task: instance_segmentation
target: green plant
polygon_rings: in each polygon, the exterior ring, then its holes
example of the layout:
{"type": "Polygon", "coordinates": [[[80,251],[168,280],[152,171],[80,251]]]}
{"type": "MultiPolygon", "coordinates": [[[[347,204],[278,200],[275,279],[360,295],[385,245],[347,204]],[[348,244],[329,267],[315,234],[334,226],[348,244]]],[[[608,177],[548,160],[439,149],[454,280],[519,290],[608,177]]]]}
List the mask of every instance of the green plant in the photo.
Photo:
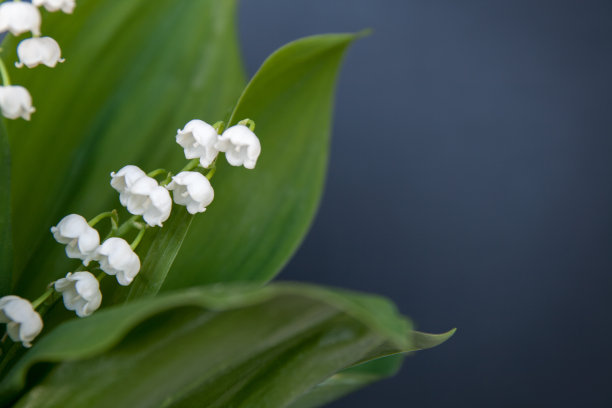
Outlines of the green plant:
{"type": "MultiPolygon", "coordinates": [[[[420,333],[384,298],[296,283],[270,283],[303,239],[320,199],[326,169],[335,79],[345,50],[361,34],[330,34],[304,38],[286,45],[270,56],[246,86],[236,38],[234,0],[81,0],[72,16],[45,13],[42,29],[60,43],[66,62],[54,69],[8,69],[11,79],[29,89],[37,109],[31,121],[9,120],[1,130],[0,201],[0,289],[3,295],[14,294],[35,300],[49,284],[82,267],[64,254],[47,229],[73,211],[89,217],[105,213],[112,222],[107,232],[115,236],[121,224],[136,245],[142,268],[130,286],[122,287],[107,279],[101,283],[102,309],[82,320],[64,311],[53,288],[38,302],[44,311],[45,330],[28,351],[4,339],[0,400],[6,405],[76,407],[113,406],[316,407],[397,371],[405,353],[434,346],[452,336],[420,333]],[[201,171],[214,178],[215,199],[205,214],[193,215],[177,205],[163,227],[148,230],[118,205],[117,194],[108,184],[108,174],[131,162],[145,168],[182,168],[186,160],[175,142],[175,130],[196,117],[230,128],[246,117],[255,122],[263,151],[255,170],[233,169],[222,160],[201,171]],[[141,229],[129,232],[131,224],[141,229]]],[[[19,38],[8,36],[3,42],[4,60],[13,62],[19,38]]]]}

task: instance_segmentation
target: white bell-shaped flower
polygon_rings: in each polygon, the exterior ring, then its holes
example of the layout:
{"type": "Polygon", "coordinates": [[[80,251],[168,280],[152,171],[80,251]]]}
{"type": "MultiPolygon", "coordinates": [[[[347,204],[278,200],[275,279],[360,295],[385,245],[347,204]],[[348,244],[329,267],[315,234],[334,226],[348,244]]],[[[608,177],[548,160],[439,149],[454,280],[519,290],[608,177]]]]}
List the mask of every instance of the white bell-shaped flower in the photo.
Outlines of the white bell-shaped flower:
{"type": "Polygon", "coordinates": [[[208,179],[199,172],[183,171],[172,178],[172,182],[167,186],[168,190],[173,190],[173,197],[175,203],[186,206],[187,210],[190,214],[194,214],[204,212],[209,204],[213,201],[214,195],[214,191],[208,179]]]}
{"type": "Polygon", "coordinates": [[[31,303],[27,300],[17,296],[11,295],[0,298],[0,323],[7,323],[7,332],[10,338],[15,342],[19,341],[27,348],[31,347],[31,343],[38,334],[42,331],[43,325],[41,317],[34,309],[31,303]]]}
{"type": "Polygon", "coordinates": [[[217,149],[225,153],[228,163],[233,166],[243,166],[248,169],[253,169],[261,152],[261,147],[260,142],[256,135],[246,126],[242,125],[235,125],[224,131],[216,145],[217,149]]]}
{"type": "Polygon", "coordinates": [[[16,36],[29,31],[35,36],[40,36],[41,16],[38,8],[28,2],[22,1],[7,1],[0,4],[0,32],[10,31],[14,35],[16,36]]]}
{"type": "Polygon", "coordinates": [[[140,269],[140,259],[127,242],[123,238],[112,237],[103,242],[101,246],[96,251],[96,255],[95,259],[99,262],[101,270],[110,275],[115,275],[119,284],[125,286],[129,285],[138,273],[140,269]]]}
{"type": "Polygon", "coordinates": [[[218,140],[218,135],[214,127],[201,120],[195,119],[187,123],[184,128],[177,131],[176,141],[180,146],[184,148],[184,154],[187,159],[191,159],[200,158],[200,164],[204,167],[210,166],[217,156],[219,151],[215,146],[218,140]]]}
{"type": "Polygon", "coordinates": [[[72,13],[76,5],[74,0],[32,0],[32,4],[36,6],[44,6],[47,11],[52,12],[56,11],[61,10],[65,13],[70,14],[72,13]]]}
{"type": "Polygon", "coordinates": [[[142,215],[145,222],[150,226],[162,226],[162,223],[167,220],[171,213],[172,201],[169,192],[163,187],[159,186],[156,180],[147,176],[138,179],[131,187],[127,189],[127,208],[130,213],[137,215],[142,215]]]}
{"type": "Polygon", "coordinates": [[[85,271],[78,271],[80,272],[68,273],[65,278],[60,279],[55,282],[54,287],[56,291],[62,294],[65,307],[69,310],[75,311],[78,317],[85,317],[90,315],[99,308],[102,300],[102,295],[100,290],[99,283],[95,276],[89,272],[85,271]]]}
{"type": "Polygon", "coordinates": [[[117,172],[111,172],[111,186],[120,193],[120,201],[123,206],[127,206],[130,193],[130,189],[139,178],[146,177],[146,173],[138,167],[133,165],[125,166],[117,172]]]}
{"type": "Polygon", "coordinates": [[[97,230],[91,227],[88,223],[85,218],[77,214],[70,214],[62,219],[57,225],[51,228],[54,237],[59,243],[66,244],[66,253],[68,257],[81,259],[86,266],[94,256],[95,251],[98,247],[100,243],[100,238],[97,230]]]}
{"type": "Polygon", "coordinates": [[[55,67],[58,62],[62,62],[66,61],[61,56],[61,50],[57,42],[52,37],[35,37],[23,40],[18,44],[17,53],[20,61],[15,63],[16,68],[20,68],[25,65],[30,68],[43,64],[49,67],[55,67]]]}
{"type": "Polygon", "coordinates": [[[0,86],[0,106],[3,116],[10,119],[16,119],[20,117],[26,120],[30,120],[31,113],[35,112],[35,108],[32,105],[32,99],[27,89],[21,86],[15,85],[10,86],[0,86]]]}

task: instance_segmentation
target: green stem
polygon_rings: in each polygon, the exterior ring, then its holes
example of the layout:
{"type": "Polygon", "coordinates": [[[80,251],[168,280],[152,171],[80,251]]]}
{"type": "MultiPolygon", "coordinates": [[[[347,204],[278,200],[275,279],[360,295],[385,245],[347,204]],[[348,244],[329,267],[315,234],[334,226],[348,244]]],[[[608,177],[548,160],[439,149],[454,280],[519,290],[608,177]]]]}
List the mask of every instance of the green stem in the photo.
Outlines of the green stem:
{"type": "Polygon", "coordinates": [[[134,222],[136,222],[140,217],[140,215],[133,215],[117,229],[116,234],[117,236],[121,236],[128,232],[130,228],[134,227],[134,222]]]}
{"type": "Polygon", "coordinates": [[[189,171],[195,168],[199,165],[199,160],[200,159],[196,158],[187,163],[187,164],[184,168],[180,170],[180,172],[187,171],[189,171]]]}
{"type": "Polygon", "coordinates": [[[216,166],[213,166],[206,175],[205,175],[208,180],[212,180],[211,179],[214,175],[216,171],[216,166]]]}
{"type": "Polygon", "coordinates": [[[221,121],[217,121],[213,126],[213,127],[217,132],[218,134],[222,133],[225,127],[225,122],[221,121]]]}
{"type": "Polygon", "coordinates": [[[111,218],[112,221],[113,216],[116,215],[116,211],[114,209],[113,211],[103,212],[91,219],[88,223],[90,227],[93,227],[99,222],[105,218],[111,218]]]}
{"type": "Polygon", "coordinates": [[[45,292],[38,298],[34,301],[32,302],[32,306],[35,310],[37,308],[51,296],[55,291],[55,290],[53,286],[52,286],[48,288],[46,292],[45,292]]]}
{"type": "Polygon", "coordinates": [[[255,123],[253,120],[246,118],[248,119],[244,119],[237,123],[240,125],[243,125],[248,127],[252,132],[255,130],[255,123]]]}
{"type": "Polygon", "coordinates": [[[130,246],[131,246],[132,250],[135,250],[141,241],[143,237],[146,230],[146,226],[142,226],[139,228],[141,228],[138,234],[130,246]]]}
{"type": "Polygon", "coordinates": [[[147,176],[154,178],[160,174],[169,173],[166,169],[160,168],[147,173],[147,176]]]}
{"type": "Polygon", "coordinates": [[[10,86],[11,84],[10,77],[8,73],[8,71],[4,62],[2,58],[0,58],[0,74],[4,86],[10,86]]]}

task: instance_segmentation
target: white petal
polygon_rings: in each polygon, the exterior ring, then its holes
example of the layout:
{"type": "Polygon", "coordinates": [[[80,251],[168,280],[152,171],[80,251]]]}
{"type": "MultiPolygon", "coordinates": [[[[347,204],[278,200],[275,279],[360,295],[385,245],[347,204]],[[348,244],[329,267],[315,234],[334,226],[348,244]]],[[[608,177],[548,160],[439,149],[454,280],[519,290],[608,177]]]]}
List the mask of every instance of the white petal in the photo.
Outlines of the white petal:
{"type": "Polygon", "coordinates": [[[12,1],[8,1],[0,4],[0,32],[9,31],[16,36],[29,31],[35,36],[40,36],[41,15],[37,8],[32,4],[22,1],[16,2],[12,1]]]}
{"type": "Polygon", "coordinates": [[[20,60],[16,65],[18,68],[24,65],[29,68],[33,68],[41,64],[51,67],[55,67],[58,62],[65,62],[61,57],[61,50],[57,42],[52,37],[35,37],[21,41],[18,46],[17,53],[20,60]]]}
{"type": "Polygon", "coordinates": [[[65,13],[70,14],[72,13],[76,5],[75,0],[33,0],[32,3],[36,6],[44,6],[47,11],[52,12],[56,11],[61,10],[65,13]]]}
{"type": "Polygon", "coordinates": [[[30,116],[36,110],[32,105],[32,99],[26,88],[16,85],[12,85],[10,86],[0,86],[0,106],[3,116],[9,119],[16,119],[20,117],[26,120],[30,120],[30,116]]]}
{"type": "Polygon", "coordinates": [[[260,142],[256,135],[246,126],[242,125],[236,125],[227,129],[221,136],[216,146],[219,150],[225,152],[228,163],[233,166],[243,166],[250,169],[254,168],[261,151],[261,147],[260,142]]]}

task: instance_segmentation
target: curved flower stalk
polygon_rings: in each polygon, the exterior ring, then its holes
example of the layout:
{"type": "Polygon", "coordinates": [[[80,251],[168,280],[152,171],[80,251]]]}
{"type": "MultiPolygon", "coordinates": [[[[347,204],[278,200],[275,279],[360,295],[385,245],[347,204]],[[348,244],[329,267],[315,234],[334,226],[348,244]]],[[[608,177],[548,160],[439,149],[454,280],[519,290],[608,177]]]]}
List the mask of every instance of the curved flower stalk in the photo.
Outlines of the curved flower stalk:
{"type": "MultiPolygon", "coordinates": [[[[34,68],[41,64],[53,68],[59,63],[64,62],[59,44],[52,37],[40,37],[41,33],[40,29],[42,20],[38,6],[43,6],[50,12],[60,10],[71,14],[75,6],[75,0],[35,0],[31,3],[17,0],[0,3],[0,33],[7,32],[17,36],[27,32],[31,33],[33,37],[20,42],[17,48],[18,60],[15,64],[17,68],[23,67],[34,68]]],[[[12,85],[4,62],[0,57],[0,74],[2,78],[2,86],[0,86],[0,110],[5,117],[9,119],[23,118],[28,121],[35,109],[32,105],[32,98],[29,92],[23,86],[12,85]]]]}
{"type": "MultiPolygon", "coordinates": [[[[62,298],[65,307],[75,312],[78,317],[88,317],[101,306],[102,298],[99,281],[107,275],[115,276],[119,285],[128,287],[137,277],[141,268],[140,258],[135,251],[148,228],[161,227],[171,214],[172,205],[171,190],[175,204],[185,206],[190,215],[204,212],[214,199],[214,191],[210,181],[216,170],[215,164],[219,150],[226,151],[227,160],[233,165],[242,165],[246,168],[254,168],[261,149],[259,140],[253,132],[255,122],[246,119],[219,135],[225,124],[218,122],[212,126],[200,120],[191,120],[176,136],[177,143],[183,147],[186,158],[192,159],[175,175],[161,168],[148,173],[134,165],[127,165],[116,172],[111,173],[111,187],[119,193],[119,201],[133,216],[120,224],[117,210],[101,213],[88,221],[80,214],[70,214],[61,219],[56,226],[50,228],[56,242],[66,245],[65,251],[68,257],[82,260],[82,265],[77,270],[50,284],[47,291],[32,303],[16,296],[10,296],[0,299],[0,322],[6,322],[9,337],[27,347],[43,328],[42,319],[36,309],[43,304],[51,304],[62,298]],[[94,227],[104,218],[110,218],[111,227],[105,240],[100,245],[100,234],[94,227]],[[130,243],[123,237],[137,229],[137,234],[130,243]],[[83,269],[87,266],[91,270],[99,269],[101,273],[97,276],[83,269]],[[160,183],[154,178],[160,175],[165,176],[160,183]],[[95,261],[92,269],[88,265],[95,261]]],[[[2,90],[0,86],[0,101],[2,96],[2,90]]],[[[27,65],[25,56],[22,62],[27,65]]]]}

